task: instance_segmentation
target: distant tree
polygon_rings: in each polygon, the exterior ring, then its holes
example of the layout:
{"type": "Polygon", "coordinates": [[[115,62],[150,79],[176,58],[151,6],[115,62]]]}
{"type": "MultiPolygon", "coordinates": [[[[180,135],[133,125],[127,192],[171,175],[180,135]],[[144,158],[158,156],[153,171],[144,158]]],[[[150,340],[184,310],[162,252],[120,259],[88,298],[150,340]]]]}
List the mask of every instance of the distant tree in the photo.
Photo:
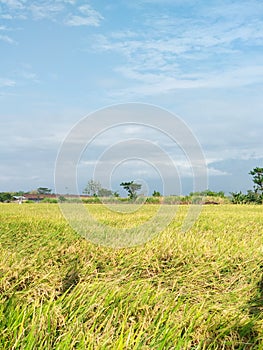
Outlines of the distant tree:
{"type": "Polygon", "coordinates": [[[226,197],[225,196],[225,195],[224,191],[221,191],[217,192],[217,195],[222,198],[226,197]]]}
{"type": "Polygon", "coordinates": [[[1,192],[0,195],[0,202],[10,202],[12,200],[12,196],[11,193],[7,192],[1,192]]]}
{"type": "Polygon", "coordinates": [[[58,199],[60,203],[61,202],[66,202],[67,198],[66,200],[65,196],[61,196],[61,194],[58,199]]]}
{"type": "Polygon", "coordinates": [[[114,197],[118,198],[120,196],[118,192],[116,191],[113,193],[114,197]]]}
{"type": "Polygon", "coordinates": [[[248,190],[246,195],[241,192],[232,192],[230,193],[232,197],[231,201],[236,204],[246,204],[250,203],[255,204],[263,204],[263,168],[257,167],[256,167],[250,171],[249,174],[252,175],[252,179],[254,183],[254,191],[252,190],[248,190]]]}
{"type": "Polygon", "coordinates": [[[231,199],[232,203],[237,204],[262,204],[263,202],[263,193],[260,194],[254,191],[248,189],[247,194],[242,193],[241,191],[239,192],[232,192],[230,193],[232,197],[231,199]]]}
{"type": "Polygon", "coordinates": [[[248,173],[251,175],[252,175],[252,179],[254,183],[254,189],[256,193],[263,193],[263,168],[257,167],[253,169],[248,173]]]}
{"type": "Polygon", "coordinates": [[[242,204],[246,203],[246,195],[244,194],[240,191],[241,192],[230,192],[230,193],[232,197],[231,199],[232,203],[237,204],[242,204]]]}
{"type": "Polygon", "coordinates": [[[161,195],[159,191],[155,191],[155,189],[152,195],[154,197],[160,197],[161,195]]]}
{"type": "Polygon", "coordinates": [[[134,181],[129,181],[131,182],[123,182],[119,185],[122,186],[128,193],[128,195],[131,200],[133,200],[137,198],[137,192],[141,189],[142,185],[140,184],[134,183],[134,181]]]}
{"type": "Polygon", "coordinates": [[[45,187],[41,187],[37,188],[37,193],[42,195],[45,194],[50,194],[52,190],[45,187]]]}
{"type": "Polygon", "coordinates": [[[31,194],[37,195],[38,193],[38,191],[36,190],[32,190],[28,193],[31,194]]]}
{"type": "Polygon", "coordinates": [[[98,192],[102,189],[101,183],[96,181],[92,179],[90,180],[89,180],[86,187],[84,188],[83,193],[83,194],[87,194],[91,196],[98,196],[98,192]]]}
{"type": "Polygon", "coordinates": [[[112,191],[104,188],[100,188],[98,191],[97,195],[100,197],[109,197],[113,195],[112,191]]]}
{"type": "Polygon", "coordinates": [[[246,197],[246,201],[247,203],[262,204],[263,198],[263,194],[259,194],[258,192],[250,190],[248,190],[247,193],[246,197]]]}
{"type": "Polygon", "coordinates": [[[22,196],[26,193],[23,191],[17,191],[13,193],[13,196],[22,196]]]}
{"type": "Polygon", "coordinates": [[[215,192],[217,191],[212,191],[209,189],[199,192],[190,192],[189,196],[202,196],[219,197],[223,198],[225,197],[225,193],[223,191],[215,192]]]}

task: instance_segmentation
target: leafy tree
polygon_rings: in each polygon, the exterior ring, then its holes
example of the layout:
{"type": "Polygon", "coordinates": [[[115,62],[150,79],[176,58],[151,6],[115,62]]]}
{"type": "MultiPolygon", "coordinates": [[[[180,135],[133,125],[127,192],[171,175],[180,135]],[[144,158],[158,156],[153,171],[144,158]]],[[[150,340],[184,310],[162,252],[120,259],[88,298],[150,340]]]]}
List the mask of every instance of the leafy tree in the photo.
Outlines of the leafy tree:
{"type": "Polygon", "coordinates": [[[207,190],[206,190],[199,192],[190,192],[189,196],[202,196],[219,197],[223,198],[225,197],[225,193],[222,191],[217,192],[209,190],[208,188],[207,190]]]}
{"type": "Polygon", "coordinates": [[[1,192],[0,195],[0,202],[10,202],[12,200],[12,196],[11,193],[7,192],[1,192]]]}
{"type": "Polygon", "coordinates": [[[152,195],[154,197],[160,197],[161,195],[159,191],[155,191],[155,189],[152,195]]]}
{"type": "Polygon", "coordinates": [[[38,193],[38,191],[36,190],[32,190],[28,193],[31,194],[37,195],[38,193]]]}
{"type": "Polygon", "coordinates": [[[100,182],[94,181],[96,180],[90,179],[92,180],[89,180],[86,187],[84,188],[83,193],[92,196],[98,196],[98,192],[102,189],[100,182]]]}
{"type": "Polygon", "coordinates": [[[263,195],[258,193],[258,192],[250,190],[248,190],[247,193],[246,197],[246,201],[247,203],[262,204],[263,195]]]}
{"type": "Polygon", "coordinates": [[[46,194],[50,194],[52,190],[45,187],[40,187],[38,188],[37,189],[37,193],[39,194],[43,194],[41,195],[46,194]]]}
{"type": "Polygon", "coordinates": [[[13,193],[13,196],[22,196],[27,192],[25,192],[21,190],[22,191],[17,191],[13,193]]]}
{"type": "Polygon", "coordinates": [[[231,193],[232,197],[232,202],[236,204],[252,203],[253,204],[262,204],[263,202],[263,168],[257,167],[253,169],[248,173],[253,176],[252,177],[254,184],[254,191],[250,190],[249,189],[246,194],[241,193],[243,192],[231,193]]]}
{"type": "Polygon", "coordinates": [[[41,201],[44,203],[58,203],[58,200],[55,198],[45,198],[41,201]]]}
{"type": "Polygon", "coordinates": [[[246,195],[244,194],[240,191],[241,192],[230,192],[230,193],[232,197],[231,199],[232,203],[237,204],[242,204],[246,202],[246,195]]]}
{"type": "Polygon", "coordinates": [[[101,197],[109,197],[113,195],[112,191],[108,189],[102,188],[101,187],[98,191],[98,196],[101,197]]]}
{"type": "Polygon", "coordinates": [[[129,181],[131,182],[123,182],[119,185],[122,186],[128,193],[129,198],[132,200],[137,198],[137,192],[141,189],[142,185],[140,184],[134,183],[134,181],[129,181]]]}
{"type": "Polygon", "coordinates": [[[248,173],[253,176],[252,177],[254,184],[254,189],[256,193],[261,192],[259,193],[263,193],[263,168],[257,167],[253,169],[248,173]]]}

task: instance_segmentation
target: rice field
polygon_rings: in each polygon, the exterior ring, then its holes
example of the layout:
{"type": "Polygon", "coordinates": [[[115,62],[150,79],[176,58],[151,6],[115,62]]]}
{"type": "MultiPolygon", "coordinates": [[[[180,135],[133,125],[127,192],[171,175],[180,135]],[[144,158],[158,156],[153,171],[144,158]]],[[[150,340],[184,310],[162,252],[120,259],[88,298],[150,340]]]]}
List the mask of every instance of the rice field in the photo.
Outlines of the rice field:
{"type": "MultiPolygon", "coordinates": [[[[119,349],[263,349],[263,207],[250,205],[230,205],[204,206],[199,218],[188,232],[182,233],[181,228],[189,206],[180,206],[174,219],[162,232],[146,243],[134,247],[118,249],[93,244],[74,231],[62,215],[58,204],[0,204],[0,349],[119,349]]],[[[147,204],[135,212],[123,213],[106,211],[104,206],[95,204],[88,207],[97,220],[115,228],[131,227],[137,222],[141,222],[155,213],[156,206],[147,204]]]]}

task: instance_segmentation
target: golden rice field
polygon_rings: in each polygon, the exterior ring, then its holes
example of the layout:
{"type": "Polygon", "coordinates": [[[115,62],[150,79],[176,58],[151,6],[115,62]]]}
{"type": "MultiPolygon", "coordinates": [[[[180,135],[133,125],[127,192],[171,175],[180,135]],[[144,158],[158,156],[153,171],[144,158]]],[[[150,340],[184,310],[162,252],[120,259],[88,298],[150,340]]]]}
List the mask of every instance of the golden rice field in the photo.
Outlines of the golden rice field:
{"type": "MultiPolygon", "coordinates": [[[[263,349],[263,206],[230,205],[204,206],[199,218],[188,232],[181,233],[181,225],[188,210],[188,206],[180,206],[174,220],[157,236],[147,243],[131,248],[114,249],[93,244],[76,233],[65,220],[57,204],[0,204],[0,349],[112,349],[116,350],[127,349],[263,349]]],[[[108,211],[101,205],[90,205],[90,209],[98,221],[116,228],[129,227],[154,215],[156,209],[155,205],[145,205],[140,210],[126,214],[108,211]]]]}

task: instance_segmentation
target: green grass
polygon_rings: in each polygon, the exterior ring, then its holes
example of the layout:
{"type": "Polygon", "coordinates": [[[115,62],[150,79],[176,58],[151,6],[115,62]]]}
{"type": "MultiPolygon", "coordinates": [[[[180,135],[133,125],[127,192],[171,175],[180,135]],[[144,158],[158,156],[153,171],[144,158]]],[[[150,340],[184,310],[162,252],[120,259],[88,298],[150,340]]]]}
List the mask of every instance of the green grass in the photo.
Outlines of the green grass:
{"type": "MultiPolygon", "coordinates": [[[[180,206],[174,221],[155,239],[141,246],[123,249],[113,249],[95,245],[87,241],[73,231],[61,214],[57,204],[0,204],[0,349],[174,349],[263,349],[263,206],[237,206],[231,205],[205,206],[198,220],[189,232],[183,233],[179,229],[187,212],[188,206],[180,206]]],[[[107,212],[102,205],[93,205],[90,210],[99,221],[115,227],[130,227],[135,221],[141,222],[155,213],[156,206],[147,205],[137,212],[128,214],[107,212]]]]}

